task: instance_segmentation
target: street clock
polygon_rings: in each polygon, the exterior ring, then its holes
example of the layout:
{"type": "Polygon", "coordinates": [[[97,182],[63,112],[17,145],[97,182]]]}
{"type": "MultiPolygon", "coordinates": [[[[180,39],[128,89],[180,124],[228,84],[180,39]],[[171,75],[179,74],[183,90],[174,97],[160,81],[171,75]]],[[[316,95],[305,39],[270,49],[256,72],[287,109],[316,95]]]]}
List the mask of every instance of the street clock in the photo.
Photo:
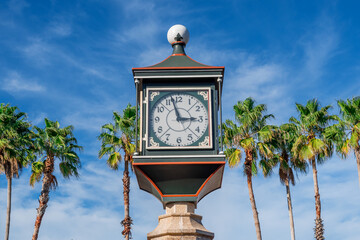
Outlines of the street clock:
{"type": "Polygon", "coordinates": [[[183,25],[174,25],[168,32],[168,40],[173,49],[172,54],[162,62],[148,67],[132,68],[133,72],[137,96],[137,105],[140,109],[139,123],[139,138],[137,142],[136,151],[133,157],[133,165],[140,188],[154,195],[165,205],[170,202],[186,201],[196,203],[209,193],[221,187],[222,178],[225,162],[225,157],[222,150],[221,133],[221,99],[224,71],[224,67],[209,66],[195,61],[186,55],[184,49],[189,39],[189,33],[183,25]]]}

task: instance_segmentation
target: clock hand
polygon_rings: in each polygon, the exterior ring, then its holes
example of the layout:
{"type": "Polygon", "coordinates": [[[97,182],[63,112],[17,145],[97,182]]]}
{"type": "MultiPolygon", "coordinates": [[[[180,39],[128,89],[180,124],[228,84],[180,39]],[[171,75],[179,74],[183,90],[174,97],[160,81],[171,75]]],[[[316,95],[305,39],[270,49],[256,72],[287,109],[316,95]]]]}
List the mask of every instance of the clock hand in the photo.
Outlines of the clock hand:
{"type": "Polygon", "coordinates": [[[188,118],[182,117],[178,120],[183,121],[195,121],[198,119],[193,117],[188,118]]]}
{"type": "Polygon", "coordinates": [[[176,117],[176,121],[180,121],[181,117],[179,112],[176,106],[175,101],[171,95],[171,101],[173,104],[175,112],[177,119],[176,117]]]}

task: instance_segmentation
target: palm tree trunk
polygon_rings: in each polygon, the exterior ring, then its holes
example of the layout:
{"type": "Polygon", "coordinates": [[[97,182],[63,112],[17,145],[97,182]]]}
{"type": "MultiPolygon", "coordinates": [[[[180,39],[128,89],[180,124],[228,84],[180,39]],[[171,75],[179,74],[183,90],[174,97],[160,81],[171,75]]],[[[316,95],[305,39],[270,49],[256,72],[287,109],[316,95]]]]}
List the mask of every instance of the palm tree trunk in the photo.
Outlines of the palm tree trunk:
{"type": "Polygon", "coordinates": [[[359,187],[360,185],[360,148],[355,148],[354,152],[355,152],[356,159],[357,163],[358,174],[359,180],[359,187]]]}
{"type": "Polygon", "coordinates": [[[317,173],[316,163],[315,159],[312,159],[311,161],[312,165],[313,175],[314,186],[315,198],[316,216],[316,218],[321,218],[321,204],[319,190],[318,184],[317,173]]]}
{"type": "Polygon", "coordinates": [[[285,183],[287,195],[287,199],[289,215],[290,223],[291,235],[291,239],[294,240],[295,240],[295,232],[294,223],[293,214],[291,198],[289,183],[288,179],[286,179],[285,183]]]}
{"type": "Polygon", "coordinates": [[[313,173],[314,188],[315,196],[315,206],[316,210],[315,229],[315,239],[317,240],[321,240],[325,239],[323,235],[324,234],[324,230],[323,221],[321,218],[321,204],[319,191],[317,175],[316,162],[315,158],[314,157],[311,161],[313,173]]]}
{"type": "Polygon", "coordinates": [[[123,175],[123,185],[124,205],[124,219],[121,223],[124,228],[123,232],[122,233],[126,240],[129,240],[131,237],[131,230],[132,220],[130,216],[129,205],[129,198],[130,186],[129,167],[130,156],[127,154],[125,154],[125,158],[124,161],[125,163],[123,175]]]}
{"type": "Polygon", "coordinates": [[[246,170],[247,180],[248,187],[250,200],[252,208],[254,221],[256,230],[257,240],[261,240],[262,239],[261,234],[260,222],[259,221],[257,209],[254,195],[253,191],[252,182],[251,163],[251,162],[249,163],[245,163],[246,167],[245,165],[246,170]]]}
{"type": "Polygon", "coordinates": [[[7,191],[7,216],[6,223],[5,236],[5,240],[8,240],[9,238],[10,223],[11,207],[11,203],[12,185],[12,177],[10,176],[7,177],[8,182],[7,191]]]}
{"type": "Polygon", "coordinates": [[[43,181],[41,193],[39,197],[39,206],[37,209],[37,215],[35,223],[34,232],[32,238],[32,240],[37,240],[39,231],[41,225],[42,219],[45,213],[49,199],[49,194],[51,185],[54,181],[53,177],[54,178],[52,174],[54,170],[54,160],[52,157],[48,157],[45,162],[45,167],[43,181]]]}

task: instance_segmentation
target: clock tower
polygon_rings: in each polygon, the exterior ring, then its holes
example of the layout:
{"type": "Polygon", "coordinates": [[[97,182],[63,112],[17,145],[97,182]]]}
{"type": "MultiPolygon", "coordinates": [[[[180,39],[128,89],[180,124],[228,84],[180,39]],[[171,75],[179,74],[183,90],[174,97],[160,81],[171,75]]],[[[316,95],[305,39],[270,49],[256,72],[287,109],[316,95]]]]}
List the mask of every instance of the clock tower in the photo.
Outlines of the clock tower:
{"type": "MultiPolygon", "coordinates": [[[[223,153],[222,136],[221,136],[221,94],[222,94],[223,75],[224,76],[224,68],[204,65],[186,56],[184,49],[189,40],[189,33],[183,25],[175,25],[169,29],[167,37],[174,51],[171,55],[162,62],[148,67],[132,68],[137,93],[137,106],[140,106],[139,135],[141,137],[136,141],[136,150],[132,161],[139,186],[142,189],[152,194],[159,199],[167,213],[164,218],[168,218],[172,213],[174,216],[180,213],[175,213],[177,208],[201,218],[200,216],[193,214],[197,204],[204,197],[211,192],[220,188],[225,164],[225,157],[223,153]]],[[[199,232],[201,230],[205,235],[194,235],[194,238],[189,239],[213,239],[213,234],[209,232],[201,225],[201,221],[197,221],[194,217],[187,217],[190,224],[191,221],[200,222],[199,232]]],[[[164,225],[159,218],[159,226],[153,232],[148,234],[148,239],[167,239],[159,236],[167,236],[158,229],[165,229],[164,225]]],[[[182,232],[187,232],[183,229],[182,232]]]]}

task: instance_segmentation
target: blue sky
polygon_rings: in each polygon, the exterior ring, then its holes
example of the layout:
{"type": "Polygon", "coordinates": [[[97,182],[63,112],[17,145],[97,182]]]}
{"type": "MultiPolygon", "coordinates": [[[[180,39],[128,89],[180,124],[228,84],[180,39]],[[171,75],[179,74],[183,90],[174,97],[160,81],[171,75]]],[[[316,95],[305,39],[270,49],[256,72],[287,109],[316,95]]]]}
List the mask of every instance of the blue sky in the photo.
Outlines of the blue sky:
{"type": "MultiPolygon", "coordinates": [[[[167,30],[174,24],[184,24],[190,32],[190,40],[186,48],[187,55],[207,65],[225,66],[224,91],[224,119],[233,119],[232,105],[248,96],[268,105],[268,112],[275,114],[274,124],[285,123],[290,116],[296,116],[295,101],[304,104],[308,99],[317,98],[323,105],[334,104],[333,113],[337,113],[336,100],[350,98],[360,94],[360,21],[358,1],[294,1],[290,0],[268,1],[190,1],[108,0],[68,1],[2,0],[0,4],[0,102],[18,106],[22,111],[27,112],[32,123],[41,127],[44,117],[59,121],[63,126],[73,124],[80,144],[84,146],[81,158],[83,166],[80,179],[70,181],[60,180],[58,189],[53,192],[40,231],[40,240],[76,240],[121,239],[120,221],[123,217],[121,173],[109,170],[104,161],[96,159],[99,143],[96,139],[102,125],[111,121],[113,111],[121,111],[129,102],[135,104],[135,93],[131,68],[153,65],[171,55],[171,48],[166,39],[167,30]]],[[[326,239],[357,240],[360,235],[360,192],[354,156],[344,161],[335,156],[318,168],[320,190],[326,239]]],[[[212,193],[199,203],[197,213],[203,215],[203,225],[215,233],[216,239],[256,239],[255,231],[245,178],[239,168],[226,168],[222,189],[212,193]]],[[[264,239],[290,239],[290,234],[285,189],[280,183],[276,174],[266,180],[259,174],[254,180],[254,190],[264,239]]],[[[41,184],[32,189],[28,184],[29,169],[25,169],[20,179],[13,181],[13,206],[10,238],[14,240],[30,239],[33,229],[41,184]]],[[[297,184],[292,190],[296,234],[298,239],[312,239],[315,214],[312,174],[299,175],[297,184]]],[[[157,217],[164,213],[160,202],[150,195],[138,189],[135,177],[132,173],[131,214],[134,220],[133,233],[134,239],[143,239],[157,226],[157,217]]],[[[0,236],[4,235],[6,204],[6,182],[3,174],[0,178],[0,236]]]]}

